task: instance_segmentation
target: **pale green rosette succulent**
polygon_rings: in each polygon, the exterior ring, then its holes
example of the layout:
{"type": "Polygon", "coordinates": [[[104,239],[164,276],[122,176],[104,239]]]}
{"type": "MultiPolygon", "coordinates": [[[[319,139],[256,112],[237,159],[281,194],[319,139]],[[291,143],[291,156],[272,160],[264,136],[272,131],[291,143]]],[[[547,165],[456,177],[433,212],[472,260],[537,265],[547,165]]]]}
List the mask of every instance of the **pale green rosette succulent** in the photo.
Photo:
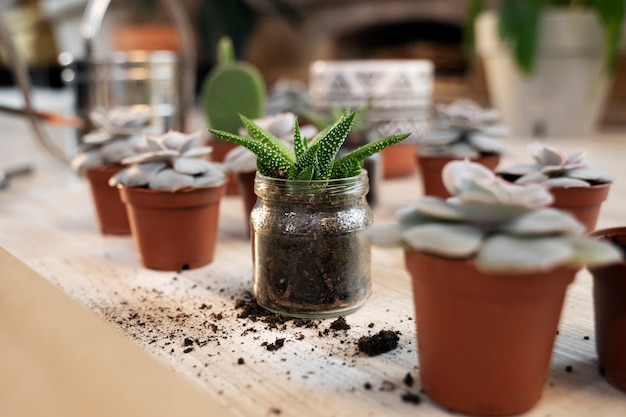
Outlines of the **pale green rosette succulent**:
{"type": "Polygon", "coordinates": [[[213,149],[208,146],[201,146],[201,131],[189,134],[174,131],[170,131],[162,135],[145,135],[145,146],[150,151],[123,159],[122,163],[130,166],[115,174],[109,181],[110,186],[144,187],[152,189],[172,192],[188,188],[199,188],[220,186],[227,180],[221,164],[208,161],[206,157],[213,149]]]}
{"type": "Polygon", "coordinates": [[[620,251],[608,243],[585,236],[585,227],[568,213],[548,207],[554,199],[545,187],[537,185],[515,185],[495,176],[491,171],[481,165],[466,160],[449,162],[443,170],[443,181],[452,196],[446,200],[432,196],[423,196],[397,213],[398,224],[372,226],[366,234],[373,243],[382,246],[411,248],[438,256],[460,259],[473,259],[477,268],[485,272],[504,273],[522,273],[548,270],[564,265],[576,268],[619,262],[621,258],[620,251]]]}
{"type": "Polygon", "coordinates": [[[428,132],[417,140],[418,153],[423,156],[443,156],[458,159],[470,158],[475,159],[481,156],[490,155],[501,155],[506,151],[502,139],[508,135],[508,130],[504,125],[498,124],[498,114],[496,110],[483,108],[472,100],[464,99],[459,99],[447,105],[440,104],[436,106],[437,118],[431,122],[428,132]]]}
{"type": "Polygon", "coordinates": [[[592,185],[608,183],[613,180],[612,175],[604,170],[592,167],[586,159],[585,151],[576,151],[566,155],[557,149],[534,141],[527,146],[534,159],[535,163],[523,163],[515,164],[501,171],[497,174],[517,184],[540,184],[550,187],[588,187],[592,185]]]}
{"type": "Polygon", "coordinates": [[[114,108],[108,111],[100,109],[92,112],[89,117],[96,129],[85,134],[81,140],[81,145],[77,154],[71,161],[72,168],[79,172],[112,164],[120,164],[123,159],[145,151],[142,147],[142,134],[150,129],[149,124],[151,113],[148,105],[124,106],[114,108]]]}

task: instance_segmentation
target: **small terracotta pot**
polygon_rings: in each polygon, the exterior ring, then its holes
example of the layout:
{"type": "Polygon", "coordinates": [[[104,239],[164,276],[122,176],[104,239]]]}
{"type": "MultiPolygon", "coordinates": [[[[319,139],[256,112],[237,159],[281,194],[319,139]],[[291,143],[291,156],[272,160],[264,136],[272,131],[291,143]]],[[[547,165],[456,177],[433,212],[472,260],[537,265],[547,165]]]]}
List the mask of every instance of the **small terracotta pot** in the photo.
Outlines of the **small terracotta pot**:
{"type": "MultiPolygon", "coordinates": [[[[593,279],[593,291],[595,322],[596,344],[600,371],[611,385],[626,392],[626,301],[626,263],[618,264],[590,269],[593,279]]],[[[597,237],[614,242],[622,248],[626,247],[626,227],[605,229],[594,232],[592,236],[597,237]]]]}
{"type": "Polygon", "coordinates": [[[197,268],[212,262],[214,255],[218,228],[219,202],[224,192],[225,184],[219,187],[184,190],[175,192],[159,191],[142,188],[124,187],[120,189],[122,201],[126,204],[132,231],[142,263],[147,268],[171,271],[178,271],[197,268]]]}
{"type": "MultiPolygon", "coordinates": [[[[209,141],[209,145],[213,148],[213,150],[210,155],[210,160],[217,162],[223,162],[227,153],[238,145],[234,143],[221,140],[213,139],[209,141]]],[[[239,192],[234,173],[227,173],[227,179],[225,194],[230,196],[237,195],[239,192]]]]}
{"type": "Polygon", "coordinates": [[[254,180],[255,182],[256,171],[252,172],[236,173],[236,176],[239,193],[242,197],[244,205],[244,218],[249,235],[250,232],[250,214],[257,200],[257,196],[254,190],[254,180]]]}
{"type": "Polygon", "coordinates": [[[84,173],[89,182],[92,197],[95,207],[100,229],[103,234],[125,235],[129,235],[131,231],[125,205],[121,202],[119,190],[109,186],[108,182],[111,177],[124,167],[120,165],[106,165],[101,167],[88,170],[84,173]]]}
{"type": "MultiPolygon", "coordinates": [[[[448,163],[459,158],[440,156],[422,156],[418,154],[417,157],[422,178],[423,190],[423,194],[445,198],[451,197],[444,185],[442,178],[442,173],[443,167],[448,163]]],[[[500,162],[500,155],[489,155],[474,159],[470,161],[478,163],[494,171],[500,162]]]]}
{"type": "Polygon", "coordinates": [[[553,207],[569,212],[581,222],[585,225],[588,232],[592,232],[595,228],[602,203],[607,199],[608,194],[611,183],[600,184],[589,187],[552,187],[550,190],[554,197],[553,207]]]}
{"type": "Polygon", "coordinates": [[[487,274],[477,271],[472,261],[446,259],[407,249],[405,253],[406,266],[412,277],[416,319],[420,378],[425,393],[433,400],[448,409],[472,415],[501,416],[521,413],[533,407],[540,398],[547,376],[553,346],[566,290],[575,277],[576,270],[561,268],[536,274],[487,274]]]}
{"type": "Polygon", "coordinates": [[[408,176],[415,172],[417,165],[417,161],[415,158],[415,151],[416,147],[415,143],[407,142],[401,142],[385,148],[381,151],[381,155],[383,162],[383,178],[394,178],[408,176]]]}

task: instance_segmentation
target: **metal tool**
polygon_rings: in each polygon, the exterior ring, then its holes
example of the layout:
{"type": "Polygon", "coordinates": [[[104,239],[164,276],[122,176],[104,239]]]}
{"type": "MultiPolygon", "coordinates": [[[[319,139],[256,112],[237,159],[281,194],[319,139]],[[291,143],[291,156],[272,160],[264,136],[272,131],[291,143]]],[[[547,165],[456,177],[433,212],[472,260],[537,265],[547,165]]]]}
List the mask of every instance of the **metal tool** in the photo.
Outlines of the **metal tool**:
{"type": "Polygon", "coordinates": [[[15,177],[30,174],[33,170],[32,165],[28,164],[20,165],[5,169],[0,169],[0,190],[7,188],[11,179],[15,177]]]}

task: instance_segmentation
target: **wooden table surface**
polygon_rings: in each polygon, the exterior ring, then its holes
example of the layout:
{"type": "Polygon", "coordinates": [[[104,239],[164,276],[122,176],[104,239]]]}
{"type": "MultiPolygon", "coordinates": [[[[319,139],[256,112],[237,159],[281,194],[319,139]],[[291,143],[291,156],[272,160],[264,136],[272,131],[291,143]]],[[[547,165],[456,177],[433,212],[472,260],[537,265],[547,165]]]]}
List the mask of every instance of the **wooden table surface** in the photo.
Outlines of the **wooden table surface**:
{"type": "MultiPolygon", "coordinates": [[[[0,168],[29,161],[36,169],[31,175],[13,180],[7,189],[0,191],[0,248],[47,283],[69,295],[67,303],[77,301],[140,348],[158,366],[159,362],[203,393],[213,404],[205,415],[272,416],[446,416],[451,414],[434,404],[420,390],[411,289],[401,250],[372,248],[373,295],[362,309],[346,317],[349,330],[332,330],[332,318],[305,324],[291,320],[278,324],[243,316],[251,287],[251,250],[245,227],[242,202],[237,196],[227,196],[221,201],[218,243],[214,262],[202,268],[178,273],[147,270],[140,265],[132,238],[100,235],[86,182],[66,167],[56,162],[37,146],[25,121],[0,114],[0,168]],[[399,348],[372,358],[358,352],[357,339],[386,329],[399,332],[399,348]],[[408,401],[405,394],[415,394],[422,402],[408,401]]],[[[583,270],[569,289],[546,385],[540,403],[525,416],[626,416],[626,395],[608,385],[597,372],[590,276],[583,270]]],[[[603,132],[592,138],[550,140],[563,150],[586,149],[592,163],[612,172],[617,178],[602,209],[598,228],[626,224],[626,185],[620,180],[626,176],[626,132],[603,132]]],[[[422,193],[417,175],[384,181],[380,189],[381,201],[375,208],[376,222],[391,221],[396,210],[422,193]]],[[[508,138],[510,154],[503,163],[529,160],[522,138],[508,138]]],[[[54,92],[41,92],[37,99],[41,106],[70,106],[67,96],[54,92]]],[[[54,127],[50,134],[62,139],[71,133],[54,127]]],[[[69,326],[73,323],[56,323],[51,311],[50,321],[40,326],[69,326]]],[[[0,92],[0,102],[13,100],[14,94],[0,92]]],[[[0,320],[0,345],[4,333],[0,320]]],[[[13,296],[27,298],[29,294],[19,293],[13,296]]],[[[12,317],[16,323],[25,318],[12,317]]]]}

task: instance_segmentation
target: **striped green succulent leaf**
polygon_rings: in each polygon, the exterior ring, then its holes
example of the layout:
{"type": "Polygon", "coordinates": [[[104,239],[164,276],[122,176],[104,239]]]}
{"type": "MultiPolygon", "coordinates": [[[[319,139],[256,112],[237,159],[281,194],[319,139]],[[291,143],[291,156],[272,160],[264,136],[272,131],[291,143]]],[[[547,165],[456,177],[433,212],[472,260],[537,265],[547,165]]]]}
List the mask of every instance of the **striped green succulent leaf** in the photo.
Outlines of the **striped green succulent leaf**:
{"type": "Polygon", "coordinates": [[[317,162],[319,166],[319,175],[317,179],[328,179],[331,177],[334,161],[339,150],[346,138],[352,126],[356,114],[346,109],[343,115],[328,131],[318,142],[319,147],[316,153],[317,158],[317,162]]]}
{"type": "Polygon", "coordinates": [[[332,169],[331,178],[345,178],[345,177],[358,174],[359,173],[354,171],[361,168],[365,159],[379,152],[385,148],[400,142],[410,136],[410,133],[389,136],[369,143],[350,152],[335,160],[332,169]]]}
{"type": "MultiPolygon", "coordinates": [[[[267,147],[272,149],[277,153],[281,154],[286,159],[295,164],[296,159],[294,153],[286,144],[271,133],[265,130],[256,124],[250,119],[242,115],[239,115],[249,135],[253,138],[267,145],[267,147]]],[[[257,154],[257,156],[261,156],[257,154]]]]}
{"type": "Polygon", "coordinates": [[[274,177],[284,177],[290,172],[293,166],[293,162],[285,155],[270,144],[253,138],[244,137],[227,132],[215,129],[208,129],[212,134],[221,139],[235,143],[248,149],[252,152],[257,155],[257,167],[263,175],[274,177]]]}
{"type": "Polygon", "coordinates": [[[305,153],[308,147],[307,143],[306,138],[302,137],[299,127],[298,119],[296,119],[294,127],[294,151],[296,159],[305,153]]]}

